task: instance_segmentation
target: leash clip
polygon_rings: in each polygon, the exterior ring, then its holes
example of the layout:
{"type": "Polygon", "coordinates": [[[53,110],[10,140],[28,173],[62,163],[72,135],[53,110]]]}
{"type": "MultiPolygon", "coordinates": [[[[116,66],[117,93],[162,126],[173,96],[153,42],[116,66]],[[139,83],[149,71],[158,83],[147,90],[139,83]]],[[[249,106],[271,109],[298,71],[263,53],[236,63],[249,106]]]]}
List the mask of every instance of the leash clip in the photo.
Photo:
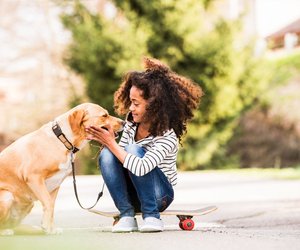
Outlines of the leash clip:
{"type": "Polygon", "coordinates": [[[72,150],[71,153],[70,158],[71,156],[71,162],[74,163],[74,152],[72,150]]]}

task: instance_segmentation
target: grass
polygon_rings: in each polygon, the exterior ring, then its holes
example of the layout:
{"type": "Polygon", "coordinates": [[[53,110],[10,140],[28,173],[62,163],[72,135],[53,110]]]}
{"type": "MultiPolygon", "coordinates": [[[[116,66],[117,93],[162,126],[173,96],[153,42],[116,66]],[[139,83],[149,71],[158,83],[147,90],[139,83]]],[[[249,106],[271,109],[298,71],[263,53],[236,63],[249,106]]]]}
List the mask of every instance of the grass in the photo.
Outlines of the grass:
{"type": "Polygon", "coordinates": [[[101,240],[99,232],[92,232],[84,230],[78,231],[65,231],[62,235],[44,236],[39,235],[31,236],[24,235],[6,236],[8,237],[2,236],[0,239],[0,248],[4,250],[20,250],[18,249],[27,250],[65,250],[69,249],[76,250],[92,250],[96,249],[101,250],[108,250],[112,249],[110,246],[111,236],[105,235],[105,240],[101,240]]]}

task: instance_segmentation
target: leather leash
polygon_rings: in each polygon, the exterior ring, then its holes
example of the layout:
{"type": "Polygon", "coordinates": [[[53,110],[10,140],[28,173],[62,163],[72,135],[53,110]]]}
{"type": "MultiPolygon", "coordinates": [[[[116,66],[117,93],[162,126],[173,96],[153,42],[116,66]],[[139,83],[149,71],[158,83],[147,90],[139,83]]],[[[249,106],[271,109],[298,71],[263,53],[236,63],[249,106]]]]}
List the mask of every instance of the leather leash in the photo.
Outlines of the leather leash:
{"type": "Polygon", "coordinates": [[[76,199],[79,205],[82,209],[87,210],[94,208],[98,202],[101,197],[102,197],[104,188],[105,187],[105,183],[103,183],[101,191],[99,193],[95,203],[90,207],[83,207],[79,199],[77,189],[76,180],[75,176],[76,176],[75,170],[74,155],[73,157],[74,153],[72,151],[71,153],[71,163],[72,167],[73,183],[74,191],[76,199]]]}
{"type": "Polygon", "coordinates": [[[57,122],[54,122],[52,126],[52,129],[57,138],[61,141],[68,150],[71,151],[71,164],[72,168],[73,184],[75,196],[78,203],[81,208],[87,210],[91,209],[96,206],[96,205],[101,197],[102,197],[105,184],[104,182],[101,190],[98,195],[97,199],[94,205],[90,207],[83,207],[79,200],[77,189],[76,180],[75,166],[74,159],[74,154],[80,150],[72,144],[67,138],[62,131],[61,128],[57,122]]]}

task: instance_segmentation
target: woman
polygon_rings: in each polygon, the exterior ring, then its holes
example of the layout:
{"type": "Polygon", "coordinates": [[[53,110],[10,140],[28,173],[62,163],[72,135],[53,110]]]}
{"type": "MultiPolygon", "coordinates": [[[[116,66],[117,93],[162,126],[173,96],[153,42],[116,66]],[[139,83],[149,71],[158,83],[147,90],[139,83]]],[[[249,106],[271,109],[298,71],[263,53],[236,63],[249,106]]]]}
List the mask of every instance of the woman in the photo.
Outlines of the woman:
{"type": "Polygon", "coordinates": [[[171,71],[168,66],[155,59],[144,58],[144,72],[133,71],[126,74],[121,85],[114,95],[115,110],[120,115],[127,115],[123,133],[118,145],[111,127],[104,129],[91,126],[87,130],[89,140],[96,140],[104,146],[99,158],[99,163],[102,175],[114,202],[120,213],[120,220],[112,227],[112,232],[129,232],[138,230],[137,222],[134,216],[136,212],[142,212],[144,223],[140,228],[140,232],[150,232],[163,231],[163,224],[159,212],[163,211],[170,205],[174,198],[173,186],[177,183],[176,160],[178,149],[178,144],[186,130],[186,122],[193,117],[193,110],[197,108],[202,94],[201,88],[190,80],[171,71]]]}

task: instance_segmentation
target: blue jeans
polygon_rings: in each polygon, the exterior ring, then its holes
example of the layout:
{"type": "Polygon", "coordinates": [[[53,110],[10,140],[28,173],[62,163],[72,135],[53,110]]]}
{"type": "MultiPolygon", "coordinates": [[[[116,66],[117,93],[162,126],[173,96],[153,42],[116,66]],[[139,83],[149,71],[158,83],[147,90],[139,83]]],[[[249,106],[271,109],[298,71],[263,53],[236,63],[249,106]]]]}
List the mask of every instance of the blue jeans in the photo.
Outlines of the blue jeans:
{"type": "MultiPolygon", "coordinates": [[[[155,168],[144,176],[136,176],[128,170],[124,168],[119,160],[106,148],[104,148],[101,153],[99,158],[99,162],[101,173],[116,207],[118,208],[121,217],[128,216],[134,216],[136,212],[142,212],[143,218],[152,217],[160,218],[159,212],[164,211],[171,203],[173,201],[174,195],[173,187],[169,182],[167,178],[158,167],[155,168]]],[[[146,151],[141,147],[135,144],[126,145],[125,149],[127,152],[142,158],[146,151]]]]}

